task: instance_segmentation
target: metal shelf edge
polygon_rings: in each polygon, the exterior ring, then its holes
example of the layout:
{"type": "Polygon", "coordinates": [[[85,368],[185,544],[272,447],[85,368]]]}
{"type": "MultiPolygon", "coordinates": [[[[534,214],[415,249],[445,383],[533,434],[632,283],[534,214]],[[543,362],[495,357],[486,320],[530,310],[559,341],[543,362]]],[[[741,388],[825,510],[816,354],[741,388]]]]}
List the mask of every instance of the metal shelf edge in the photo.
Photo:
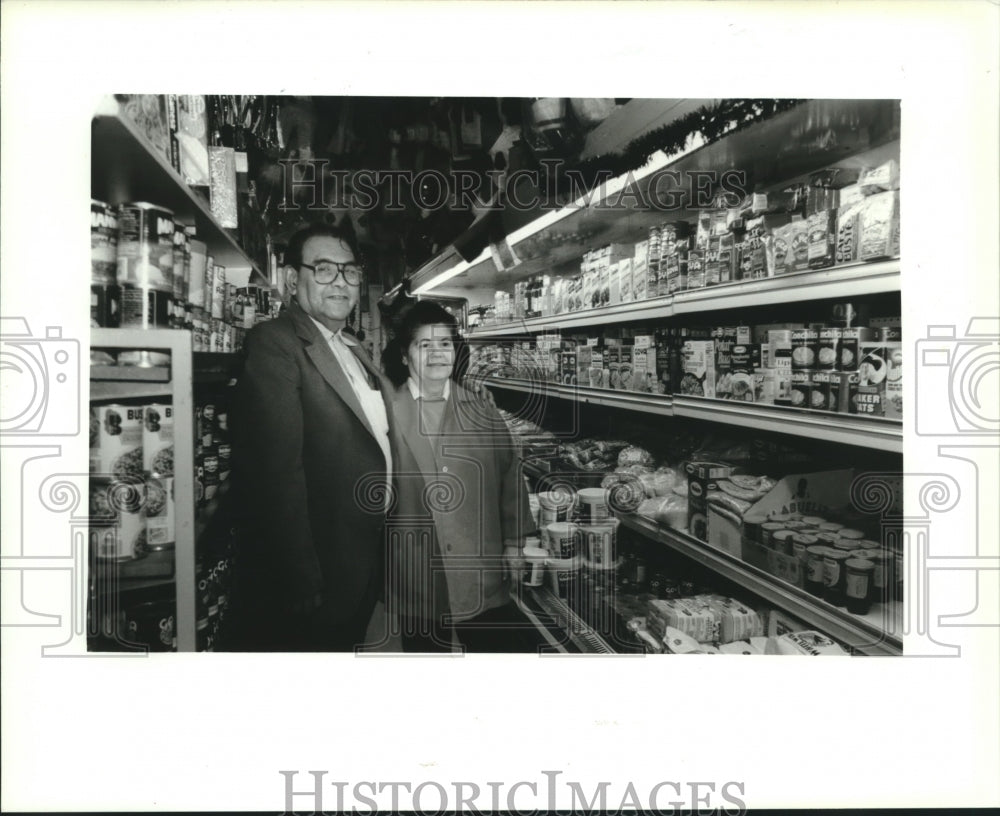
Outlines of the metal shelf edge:
{"type": "Polygon", "coordinates": [[[775,604],[851,646],[868,654],[897,656],[902,654],[902,641],[880,630],[863,621],[848,620],[818,607],[811,600],[799,596],[797,588],[781,584],[777,578],[761,573],[755,568],[701,542],[696,543],[651,521],[634,515],[619,517],[622,524],[651,539],[667,546],[724,576],[739,583],[748,590],[775,604]]]}

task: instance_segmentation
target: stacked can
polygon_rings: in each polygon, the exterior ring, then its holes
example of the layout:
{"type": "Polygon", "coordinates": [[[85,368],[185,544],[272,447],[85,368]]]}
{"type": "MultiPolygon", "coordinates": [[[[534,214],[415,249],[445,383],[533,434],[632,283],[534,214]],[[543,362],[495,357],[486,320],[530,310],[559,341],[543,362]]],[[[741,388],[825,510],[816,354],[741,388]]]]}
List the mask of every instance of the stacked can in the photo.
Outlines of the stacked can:
{"type": "Polygon", "coordinates": [[[143,202],[122,204],[118,216],[117,281],[121,289],[121,326],[135,328],[170,328],[170,302],[173,295],[174,260],[174,220],[172,211],[143,202]]]}
{"type": "Polygon", "coordinates": [[[143,407],[110,404],[90,407],[90,545],[95,558],[106,561],[127,561],[145,554],[145,525],[143,511],[146,495],[143,467],[143,407]]]}
{"type": "Polygon", "coordinates": [[[107,203],[91,199],[91,261],[92,265],[91,286],[91,327],[112,328],[119,326],[120,314],[120,289],[117,282],[117,265],[118,221],[116,209],[107,203]]]}
{"type": "Polygon", "coordinates": [[[144,509],[147,549],[154,551],[173,549],[176,534],[174,498],[174,476],[173,409],[171,404],[153,404],[145,406],[143,431],[143,468],[145,477],[147,498],[144,509]]]}

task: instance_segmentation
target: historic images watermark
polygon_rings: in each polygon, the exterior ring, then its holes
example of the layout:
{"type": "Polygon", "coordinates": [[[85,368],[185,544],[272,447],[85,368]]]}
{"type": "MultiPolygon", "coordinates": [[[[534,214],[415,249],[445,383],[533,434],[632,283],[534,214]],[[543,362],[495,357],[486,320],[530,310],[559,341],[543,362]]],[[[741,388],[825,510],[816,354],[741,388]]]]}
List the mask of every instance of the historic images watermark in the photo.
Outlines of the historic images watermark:
{"type": "Polygon", "coordinates": [[[525,168],[512,171],[460,169],[440,170],[347,170],[329,169],[327,160],[282,159],[283,187],[297,204],[282,203],[281,209],[296,209],[299,202],[308,209],[349,208],[363,212],[381,209],[390,212],[403,211],[409,202],[426,211],[445,209],[462,212],[495,208],[506,208],[522,212],[558,210],[567,206],[592,207],[604,210],[637,209],[667,212],[715,207],[738,207],[749,194],[748,174],[742,169],[680,171],[668,168],[658,169],[645,176],[639,172],[627,171],[611,191],[609,184],[616,178],[607,169],[588,175],[555,159],[540,160],[538,168],[525,168]]]}
{"type": "Polygon", "coordinates": [[[540,774],[544,779],[524,779],[511,782],[450,781],[443,783],[431,780],[421,782],[365,781],[350,782],[328,778],[328,770],[314,770],[301,772],[294,770],[280,770],[284,792],[284,813],[345,813],[370,814],[409,811],[432,814],[502,812],[525,816],[560,811],[576,813],[637,812],[668,814],[682,812],[730,814],[734,816],[745,813],[746,784],[742,781],[685,781],[663,780],[650,785],[638,785],[630,781],[623,784],[604,781],[582,783],[576,780],[562,779],[563,771],[543,769],[540,774]]]}

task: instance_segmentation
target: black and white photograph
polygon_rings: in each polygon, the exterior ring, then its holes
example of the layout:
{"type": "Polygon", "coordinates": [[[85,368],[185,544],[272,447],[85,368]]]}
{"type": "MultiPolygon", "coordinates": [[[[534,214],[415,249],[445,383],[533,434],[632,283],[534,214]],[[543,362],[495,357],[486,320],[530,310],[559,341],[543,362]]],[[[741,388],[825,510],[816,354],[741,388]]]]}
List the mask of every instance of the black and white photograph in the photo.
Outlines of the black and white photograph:
{"type": "Polygon", "coordinates": [[[983,807],[999,805],[1000,527],[995,499],[1000,451],[1000,296],[998,292],[998,10],[993,3],[479,3],[259,3],[67,4],[3,4],[3,651],[4,811],[263,810],[272,812],[621,811],[741,813],[761,808],[983,807]]]}

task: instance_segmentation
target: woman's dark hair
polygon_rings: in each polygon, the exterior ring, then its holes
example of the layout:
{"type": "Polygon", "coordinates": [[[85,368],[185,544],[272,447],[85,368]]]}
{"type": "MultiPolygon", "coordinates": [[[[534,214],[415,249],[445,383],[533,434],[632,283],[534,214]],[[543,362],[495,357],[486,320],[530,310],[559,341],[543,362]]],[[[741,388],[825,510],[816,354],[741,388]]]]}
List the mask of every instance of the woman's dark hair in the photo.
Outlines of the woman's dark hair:
{"type": "Polygon", "coordinates": [[[386,346],[382,355],[382,363],[386,374],[394,385],[399,386],[406,382],[409,375],[408,367],[403,360],[417,332],[421,327],[431,325],[444,325],[449,327],[455,350],[455,362],[452,373],[452,379],[460,381],[468,365],[468,350],[458,331],[458,324],[456,318],[438,303],[428,300],[421,300],[408,307],[398,321],[396,333],[386,346]]]}
{"type": "Polygon", "coordinates": [[[348,246],[355,258],[360,264],[360,256],[351,231],[343,228],[321,223],[316,223],[297,231],[290,239],[284,253],[283,264],[298,269],[302,261],[302,253],[305,243],[313,237],[328,237],[342,241],[348,246]]]}

